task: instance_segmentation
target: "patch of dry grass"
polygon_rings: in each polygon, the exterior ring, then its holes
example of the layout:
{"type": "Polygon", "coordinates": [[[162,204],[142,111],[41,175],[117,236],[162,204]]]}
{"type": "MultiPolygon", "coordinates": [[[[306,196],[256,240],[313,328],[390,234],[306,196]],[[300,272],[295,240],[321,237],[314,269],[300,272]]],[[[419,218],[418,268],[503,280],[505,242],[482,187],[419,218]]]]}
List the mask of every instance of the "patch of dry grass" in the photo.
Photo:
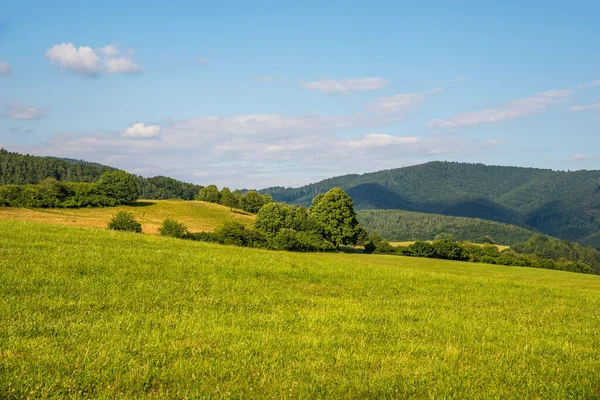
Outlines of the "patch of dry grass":
{"type": "Polygon", "coordinates": [[[36,209],[0,207],[0,219],[34,222],[105,229],[112,216],[119,211],[128,211],[133,213],[136,218],[142,225],[143,233],[158,235],[158,229],[165,218],[172,218],[185,223],[191,232],[213,231],[226,221],[232,220],[242,223],[247,226],[253,226],[255,216],[240,210],[233,210],[218,204],[196,201],[160,200],[140,200],[135,205],[100,208],[60,209],[36,209]]]}

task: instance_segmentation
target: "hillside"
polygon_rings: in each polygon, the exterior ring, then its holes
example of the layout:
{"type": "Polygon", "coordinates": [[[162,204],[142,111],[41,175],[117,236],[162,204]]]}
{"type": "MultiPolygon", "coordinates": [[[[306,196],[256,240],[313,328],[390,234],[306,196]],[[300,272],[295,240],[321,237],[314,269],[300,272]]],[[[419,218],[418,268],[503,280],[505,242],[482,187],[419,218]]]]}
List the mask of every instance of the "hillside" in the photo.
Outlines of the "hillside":
{"type": "MultiPolygon", "coordinates": [[[[48,178],[69,182],[96,182],[103,173],[113,171],[117,169],[96,163],[86,161],[51,157],[41,157],[16,153],[0,148],[0,185],[15,184],[19,185],[30,184],[37,184],[48,178]]],[[[137,176],[140,198],[161,200],[168,199],[181,199],[194,200],[202,186],[184,182],[162,176],[147,178],[137,176]]]]}
{"type": "Polygon", "coordinates": [[[376,231],[383,237],[392,241],[432,240],[440,233],[450,233],[458,240],[478,241],[485,236],[490,236],[495,242],[510,246],[515,243],[526,241],[536,232],[515,226],[482,219],[431,214],[399,210],[363,210],[357,212],[357,217],[362,226],[369,231],[376,231]]]}
{"type": "Polygon", "coordinates": [[[600,171],[582,171],[566,172],[529,168],[494,166],[446,162],[432,162],[426,164],[359,175],[349,175],[333,178],[298,188],[269,188],[262,191],[271,194],[276,201],[307,205],[315,195],[336,186],[340,187],[352,196],[357,209],[393,209],[486,219],[539,231],[549,235],[600,247],[600,241],[596,235],[600,230],[600,171]]]}
{"type": "Polygon", "coordinates": [[[187,225],[191,232],[212,231],[227,221],[235,221],[240,222],[247,226],[253,226],[255,216],[244,212],[235,210],[216,204],[197,201],[153,200],[151,201],[139,201],[134,205],[100,208],[58,209],[33,209],[0,207],[0,219],[25,221],[74,226],[81,226],[105,229],[112,216],[117,212],[122,210],[131,212],[142,225],[143,233],[157,234],[159,226],[165,218],[173,218],[187,225]]]}
{"type": "Polygon", "coordinates": [[[594,398],[600,385],[596,362],[600,356],[600,277],[569,273],[402,257],[332,254],[299,254],[239,248],[142,235],[1,220],[0,233],[0,397],[134,397],[157,398],[243,397],[255,391],[260,397],[337,398],[404,398],[408,397],[509,398],[518,393],[520,398],[594,398]]]}

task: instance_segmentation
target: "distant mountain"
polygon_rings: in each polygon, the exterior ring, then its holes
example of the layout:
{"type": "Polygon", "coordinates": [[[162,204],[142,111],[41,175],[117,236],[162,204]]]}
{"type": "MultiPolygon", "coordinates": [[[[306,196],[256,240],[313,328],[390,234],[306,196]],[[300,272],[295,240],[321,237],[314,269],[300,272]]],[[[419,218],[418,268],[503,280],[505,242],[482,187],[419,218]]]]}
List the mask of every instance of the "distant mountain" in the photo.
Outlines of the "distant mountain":
{"type": "Polygon", "coordinates": [[[556,237],[600,247],[600,171],[581,171],[567,172],[541,169],[447,162],[431,162],[425,164],[358,175],[354,174],[332,178],[298,188],[273,187],[260,191],[272,195],[275,200],[294,204],[309,205],[314,196],[337,186],[349,193],[359,210],[376,209],[394,209],[483,219],[515,225],[523,228],[535,230],[556,237]]]}

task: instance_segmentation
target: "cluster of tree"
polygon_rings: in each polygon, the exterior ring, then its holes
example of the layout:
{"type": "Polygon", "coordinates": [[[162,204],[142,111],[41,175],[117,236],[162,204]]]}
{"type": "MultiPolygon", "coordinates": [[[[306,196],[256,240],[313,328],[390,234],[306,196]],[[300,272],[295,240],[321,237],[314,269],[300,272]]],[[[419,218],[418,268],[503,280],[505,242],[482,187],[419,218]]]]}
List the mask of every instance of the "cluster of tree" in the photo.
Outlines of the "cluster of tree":
{"type": "Polygon", "coordinates": [[[384,237],[392,241],[432,240],[441,233],[449,233],[459,240],[464,241],[481,242],[484,236],[492,236],[496,242],[505,245],[510,245],[527,240],[533,235],[533,231],[512,225],[476,218],[458,217],[398,210],[364,210],[357,212],[358,220],[367,231],[376,231],[384,237]]]}
{"type": "MultiPolygon", "coordinates": [[[[311,207],[307,209],[300,206],[291,206],[281,203],[268,202],[261,207],[256,218],[254,228],[248,228],[238,222],[228,222],[214,232],[207,232],[191,233],[182,225],[174,221],[169,221],[168,227],[163,228],[166,236],[180,237],[186,239],[236,245],[240,246],[292,251],[315,252],[334,251],[344,245],[355,244],[365,237],[366,233],[358,223],[351,198],[339,188],[334,188],[325,194],[315,198],[311,207]]],[[[214,193],[214,189],[210,189],[210,193],[214,193]]]]}
{"type": "Polygon", "coordinates": [[[104,172],[96,183],[76,182],[62,182],[52,178],[47,179],[38,184],[18,185],[8,185],[0,186],[0,206],[46,208],[66,208],[114,206],[136,201],[138,197],[137,183],[134,176],[121,171],[104,172]]]}
{"type": "MultiPolygon", "coordinates": [[[[117,171],[117,169],[95,163],[78,160],[64,159],[53,157],[41,157],[10,152],[0,148],[0,185],[27,185],[38,184],[45,180],[50,178],[63,182],[97,182],[104,173],[117,171]]],[[[138,186],[139,198],[151,200],[170,199],[178,199],[191,200],[195,199],[202,186],[184,182],[162,176],[147,178],[136,176],[138,186]]]]}
{"type": "Polygon", "coordinates": [[[196,199],[202,201],[221,204],[232,209],[237,208],[255,214],[266,204],[271,203],[273,200],[271,196],[267,194],[261,194],[256,191],[252,190],[245,193],[239,190],[231,191],[229,188],[225,187],[223,189],[219,190],[217,186],[212,184],[200,189],[196,199]]]}
{"type": "Polygon", "coordinates": [[[592,247],[585,247],[577,243],[573,243],[569,241],[549,237],[544,235],[536,234],[527,241],[513,245],[511,249],[517,253],[534,255],[540,258],[548,259],[556,261],[564,260],[568,260],[572,262],[578,262],[586,264],[592,267],[596,274],[600,274],[600,252],[592,247]]]}
{"type": "Polygon", "coordinates": [[[113,171],[116,169],[96,164],[67,159],[63,159],[52,157],[40,157],[10,152],[0,147],[0,185],[20,185],[37,184],[48,178],[52,178],[59,181],[72,182],[94,182],[98,180],[103,173],[113,171]]]}
{"type": "Polygon", "coordinates": [[[438,239],[431,242],[418,240],[407,246],[400,246],[394,247],[376,235],[372,235],[372,240],[369,249],[375,253],[417,257],[433,258],[451,260],[477,262],[491,264],[540,268],[592,274],[596,271],[589,265],[582,261],[560,257],[554,259],[534,254],[520,253],[512,249],[500,251],[498,247],[491,244],[479,245],[468,242],[457,242],[449,235],[441,235],[438,239]]]}
{"type": "Polygon", "coordinates": [[[150,200],[162,200],[173,199],[194,200],[203,186],[180,181],[172,178],[161,176],[146,178],[138,176],[137,181],[139,189],[139,198],[150,200]]]}
{"type": "Polygon", "coordinates": [[[552,236],[592,245],[600,248],[600,178],[600,171],[580,171],[566,172],[541,169],[444,162],[432,162],[426,164],[359,175],[349,175],[333,178],[298,188],[268,188],[260,192],[272,194],[275,201],[283,201],[293,204],[308,205],[313,197],[334,187],[342,187],[353,199],[357,209],[395,209],[438,214],[486,219],[518,226],[552,236]]]}

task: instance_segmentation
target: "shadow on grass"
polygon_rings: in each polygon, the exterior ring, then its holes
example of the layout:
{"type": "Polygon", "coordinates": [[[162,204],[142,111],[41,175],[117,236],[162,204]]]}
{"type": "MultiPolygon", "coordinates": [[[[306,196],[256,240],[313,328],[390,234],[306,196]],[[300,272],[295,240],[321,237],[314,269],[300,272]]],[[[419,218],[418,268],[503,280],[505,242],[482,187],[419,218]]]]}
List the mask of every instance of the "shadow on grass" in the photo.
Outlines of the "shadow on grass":
{"type": "Polygon", "coordinates": [[[339,252],[344,253],[356,254],[357,253],[364,253],[364,248],[362,247],[342,246],[339,247],[339,252]]]}
{"type": "Polygon", "coordinates": [[[250,216],[256,215],[242,210],[236,209],[232,209],[231,212],[238,214],[250,216]]]}

